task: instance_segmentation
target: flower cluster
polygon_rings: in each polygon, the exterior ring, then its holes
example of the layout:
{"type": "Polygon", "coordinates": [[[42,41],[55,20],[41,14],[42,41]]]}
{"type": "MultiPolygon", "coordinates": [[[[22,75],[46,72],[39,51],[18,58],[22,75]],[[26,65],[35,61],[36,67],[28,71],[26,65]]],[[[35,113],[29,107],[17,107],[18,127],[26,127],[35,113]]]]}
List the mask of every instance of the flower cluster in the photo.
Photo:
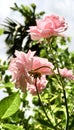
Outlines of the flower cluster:
{"type": "MultiPolygon", "coordinates": [[[[37,89],[39,93],[40,92],[46,87],[48,81],[46,79],[46,75],[51,75],[58,74],[58,71],[54,70],[54,67],[52,63],[48,61],[49,60],[45,58],[41,58],[37,56],[35,56],[35,51],[32,52],[30,49],[27,53],[25,53],[21,51],[17,51],[16,49],[15,54],[16,58],[12,58],[12,59],[9,66],[9,70],[11,71],[12,75],[12,80],[14,81],[15,85],[16,88],[20,88],[24,93],[26,90],[26,89],[32,93],[33,95],[37,93],[37,89]],[[35,83],[36,80],[36,85],[35,83]]],[[[55,35],[56,36],[61,35],[59,34],[67,29],[67,24],[64,19],[65,18],[54,15],[50,15],[52,16],[47,16],[42,20],[37,20],[37,25],[35,26],[31,26],[29,30],[28,30],[31,36],[31,39],[34,40],[40,40],[42,38],[48,38],[55,35]]],[[[72,70],[68,70],[67,68],[63,68],[63,69],[58,68],[59,72],[59,73],[62,77],[74,80],[74,76],[72,72],[72,70]]]]}
{"type": "Polygon", "coordinates": [[[66,30],[68,26],[67,23],[66,23],[64,18],[62,17],[60,17],[55,15],[52,15],[48,16],[44,16],[46,17],[42,20],[38,20],[36,21],[37,25],[35,26],[30,26],[30,29],[27,31],[30,32],[31,38],[33,40],[40,40],[42,38],[48,38],[52,36],[56,36],[60,35],[60,33],[66,30]]]}
{"type": "Polygon", "coordinates": [[[21,88],[22,91],[25,92],[26,88],[33,94],[37,93],[36,92],[35,82],[35,78],[37,78],[37,87],[39,92],[41,92],[41,90],[45,88],[47,83],[46,76],[47,75],[52,75],[53,73],[52,69],[54,68],[53,64],[50,62],[45,58],[41,58],[37,56],[34,56],[35,52],[33,52],[29,50],[28,53],[25,53],[21,51],[20,52],[16,50],[15,53],[16,58],[12,58],[12,59],[9,66],[9,70],[11,71],[12,75],[12,80],[14,81],[16,88],[21,88]]]}

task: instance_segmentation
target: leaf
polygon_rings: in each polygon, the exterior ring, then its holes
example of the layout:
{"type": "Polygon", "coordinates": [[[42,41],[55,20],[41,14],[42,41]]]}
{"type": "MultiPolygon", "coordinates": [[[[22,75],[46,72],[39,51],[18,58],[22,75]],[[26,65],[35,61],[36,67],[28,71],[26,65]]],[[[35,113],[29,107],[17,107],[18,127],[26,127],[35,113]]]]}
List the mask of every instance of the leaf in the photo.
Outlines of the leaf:
{"type": "Polygon", "coordinates": [[[20,103],[20,97],[18,92],[16,93],[15,93],[5,98],[0,101],[0,118],[2,118],[3,119],[8,117],[12,115],[19,109],[20,103]]]}
{"type": "Polygon", "coordinates": [[[42,119],[37,119],[38,122],[43,125],[49,127],[53,128],[53,126],[49,123],[47,123],[49,122],[42,119]]]}
{"type": "Polygon", "coordinates": [[[2,35],[4,31],[4,29],[0,29],[0,35],[2,35]]]}
{"type": "Polygon", "coordinates": [[[13,88],[14,86],[15,85],[11,82],[6,82],[8,83],[0,84],[0,89],[5,88],[13,88]]]}
{"type": "Polygon", "coordinates": [[[13,124],[1,124],[2,127],[7,129],[8,130],[24,130],[22,126],[18,126],[13,124]]]}

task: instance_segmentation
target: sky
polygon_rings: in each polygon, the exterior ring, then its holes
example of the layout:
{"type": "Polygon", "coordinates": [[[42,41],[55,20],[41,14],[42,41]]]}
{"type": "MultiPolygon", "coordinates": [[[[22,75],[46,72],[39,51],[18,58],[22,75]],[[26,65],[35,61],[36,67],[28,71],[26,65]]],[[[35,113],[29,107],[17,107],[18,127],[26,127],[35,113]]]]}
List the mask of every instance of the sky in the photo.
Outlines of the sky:
{"type": "MultiPolygon", "coordinates": [[[[11,12],[13,11],[9,8],[12,7],[14,4],[14,2],[18,3],[16,4],[20,6],[22,4],[26,5],[30,5],[31,3],[35,3],[37,6],[37,10],[36,10],[37,12],[44,11],[46,12],[46,15],[56,14],[60,16],[63,16],[66,20],[66,21],[68,24],[68,30],[64,33],[67,35],[71,37],[72,37],[72,41],[70,45],[69,43],[69,49],[72,51],[74,51],[74,43],[73,45],[74,39],[74,16],[73,11],[74,13],[74,0],[0,0],[0,24],[2,24],[5,20],[6,17],[9,17],[15,20],[16,18],[19,21],[21,21],[21,19],[20,15],[15,14],[17,13],[11,12]]],[[[5,40],[5,36],[0,36],[0,59],[5,60],[7,59],[6,52],[6,46],[4,40],[5,40]]],[[[0,98],[3,98],[5,96],[3,92],[2,94],[2,90],[0,90],[0,98]]]]}
{"type": "MultiPolygon", "coordinates": [[[[46,12],[46,15],[56,14],[60,16],[63,16],[66,20],[68,24],[68,30],[64,33],[67,35],[71,37],[72,37],[72,41],[70,45],[69,43],[69,48],[72,52],[74,49],[74,43],[73,45],[74,39],[74,32],[73,34],[74,26],[74,13],[73,15],[74,9],[74,0],[0,0],[0,24],[4,22],[5,18],[8,17],[13,18],[14,20],[17,19],[18,21],[21,21],[21,19],[20,15],[18,15],[17,14],[13,12],[13,11],[9,8],[13,6],[15,2],[20,6],[22,4],[26,5],[30,5],[31,3],[35,3],[37,6],[37,10],[36,10],[37,12],[44,11],[46,12]],[[17,15],[18,17],[18,20],[17,17],[17,15]]],[[[6,50],[6,46],[4,42],[5,36],[0,36],[0,45],[1,43],[0,50],[0,58],[5,59],[7,58],[6,53],[5,55],[6,50]]]]}

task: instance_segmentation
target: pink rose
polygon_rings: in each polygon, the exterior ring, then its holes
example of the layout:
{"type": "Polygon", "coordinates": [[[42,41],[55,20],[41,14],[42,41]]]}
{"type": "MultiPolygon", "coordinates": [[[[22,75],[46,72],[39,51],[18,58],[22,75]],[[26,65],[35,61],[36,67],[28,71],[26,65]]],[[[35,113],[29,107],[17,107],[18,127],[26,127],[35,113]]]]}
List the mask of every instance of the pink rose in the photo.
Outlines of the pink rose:
{"type": "MultiPolygon", "coordinates": [[[[60,69],[59,67],[59,72],[61,76],[69,79],[74,80],[74,76],[72,70],[68,70],[67,68],[60,69]]],[[[59,73],[57,71],[54,73],[59,73]]]]}
{"type": "Polygon", "coordinates": [[[47,60],[49,59],[43,58],[42,58],[34,56],[33,61],[33,68],[34,72],[38,72],[45,75],[47,75],[51,74],[49,75],[53,74],[53,71],[52,71],[54,67],[52,63],[47,60]]]}
{"type": "MultiPolygon", "coordinates": [[[[39,74],[39,77],[40,78],[42,79],[39,79],[36,80],[41,82],[41,86],[43,81],[42,75],[46,75],[45,76],[49,74],[50,76],[52,73],[53,66],[52,63],[50,63],[47,59],[38,57],[33,55],[36,53],[29,50],[28,53],[20,52],[22,51],[18,52],[20,51],[15,51],[15,54],[16,58],[12,58],[12,59],[9,66],[9,70],[11,71],[12,75],[12,80],[14,81],[16,88],[21,88],[22,91],[25,91],[27,87],[27,86],[31,86],[32,89],[32,86],[35,86],[34,81],[35,81],[34,76],[36,76],[36,75],[38,76],[37,74],[39,74]]],[[[43,89],[44,87],[46,85],[43,85],[43,89]]],[[[47,81],[45,80],[44,80],[45,82],[47,81]]]]}
{"type": "Polygon", "coordinates": [[[68,26],[67,27],[67,23],[66,23],[64,18],[62,17],[60,17],[55,15],[52,15],[48,16],[44,16],[46,17],[42,20],[38,20],[36,21],[37,25],[38,26],[30,26],[30,28],[28,32],[30,32],[31,38],[33,40],[40,40],[42,38],[50,38],[48,37],[55,35],[53,36],[57,36],[61,34],[60,33],[66,30],[68,26]]]}
{"type": "Polygon", "coordinates": [[[28,83],[32,84],[32,80],[31,77],[28,72],[29,71],[31,70],[32,66],[33,54],[34,56],[35,52],[28,51],[28,52],[26,55],[25,53],[20,51],[19,53],[19,51],[15,51],[16,58],[12,58],[11,63],[10,61],[9,69],[12,74],[12,79],[14,82],[16,86],[16,88],[21,88],[23,92],[24,91],[25,91],[27,86],[27,82],[30,82],[28,83]]]}
{"type": "MultiPolygon", "coordinates": [[[[46,88],[46,84],[49,82],[46,80],[46,78],[44,74],[40,79],[38,78],[37,77],[37,81],[36,85],[37,84],[37,88],[39,93],[44,89],[46,88]]],[[[33,95],[36,95],[37,93],[36,86],[34,85],[35,83],[35,79],[34,79],[33,83],[34,82],[33,84],[29,84],[27,86],[28,91],[33,95]]]]}

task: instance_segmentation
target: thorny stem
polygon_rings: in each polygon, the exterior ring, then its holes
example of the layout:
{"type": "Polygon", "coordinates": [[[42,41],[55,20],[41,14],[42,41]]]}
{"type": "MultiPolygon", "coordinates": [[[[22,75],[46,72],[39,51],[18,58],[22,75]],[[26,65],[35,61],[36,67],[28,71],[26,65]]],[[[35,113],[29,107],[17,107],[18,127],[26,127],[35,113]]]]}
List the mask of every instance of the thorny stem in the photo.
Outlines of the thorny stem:
{"type": "Polygon", "coordinates": [[[37,84],[37,78],[35,78],[35,85],[38,97],[40,103],[44,113],[49,122],[49,127],[51,123],[52,128],[53,127],[54,129],[54,127],[47,114],[43,105],[38,91],[37,84]]]}
{"type": "Polygon", "coordinates": [[[62,86],[63,90],[64,99],[66,111],[66,126],[65,130],[69,130],[69,125],[68,127],[69,123],[69,118],[68,105],[66,96],[66,92],[64,86],[62,78],[59,71],[58,63],[57,63],[55,55],[53,53],[52,46],[51,48],[52,43],[52,39],[51,38],[50,49],[50,50],[52,54],[53,58],[55,61],[57,68],[58,73],[60,77],[60,81],[56,75],[56,77],[61,86],[62,86]]]}

